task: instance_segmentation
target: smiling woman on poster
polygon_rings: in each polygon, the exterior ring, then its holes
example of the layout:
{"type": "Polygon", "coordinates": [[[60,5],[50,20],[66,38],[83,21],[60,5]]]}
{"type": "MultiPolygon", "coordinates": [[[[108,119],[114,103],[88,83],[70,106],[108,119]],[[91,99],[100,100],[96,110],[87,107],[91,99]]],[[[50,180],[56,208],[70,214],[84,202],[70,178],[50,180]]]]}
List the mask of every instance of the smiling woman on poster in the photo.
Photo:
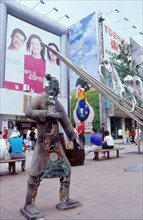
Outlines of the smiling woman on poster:
{"type": "MultiPolygon", "coordinates": [[[[48,59],[46,67],[46,72],[50,73],[50,74],[58,79],[58,80],[60,84],[60,68],[59,64],[60,64],[59,60],[51,51],[47,50],[47,55],[48,59]]],[[[58,46],[54,43],[50,43],[47,45],[56,51],[59,52],[59,50],[58,46]]]]}
{"type": "Polygon", "coordinates": [[[41,42],[42,42],[41,38],[37,35],[36,34],[32,34],[28,39],[26,45],[27,51],[31,53],[30,55],[25,55],[24,62],[24,78],[25,90],[27,90],[30,92],[41,93],[44,91],[43,86],[43,81],[45,74],[46,68],[46,64],[44,56],[45,48],[43,47],[41,42]]]}

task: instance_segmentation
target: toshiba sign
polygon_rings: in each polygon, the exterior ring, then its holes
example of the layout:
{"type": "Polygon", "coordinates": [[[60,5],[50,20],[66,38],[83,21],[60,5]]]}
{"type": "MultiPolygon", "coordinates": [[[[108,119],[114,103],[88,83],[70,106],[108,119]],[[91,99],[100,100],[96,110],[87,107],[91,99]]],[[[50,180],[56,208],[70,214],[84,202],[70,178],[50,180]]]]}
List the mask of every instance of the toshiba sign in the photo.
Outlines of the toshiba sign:
{"type": "Polygon", "coordinates": [[[128,43],[125,39],[125,38],[120,35],[115,29],[110,27],[109,25],[105,24],[103,26],[103,32],[104,40],[103,38],[104,44],[104,57],[107,58],[108,58],[114,55],[114,54],[118,54],[120,53],[119,44],[123,41],[126,43],[124,44],[128,44],[128,43]]]}

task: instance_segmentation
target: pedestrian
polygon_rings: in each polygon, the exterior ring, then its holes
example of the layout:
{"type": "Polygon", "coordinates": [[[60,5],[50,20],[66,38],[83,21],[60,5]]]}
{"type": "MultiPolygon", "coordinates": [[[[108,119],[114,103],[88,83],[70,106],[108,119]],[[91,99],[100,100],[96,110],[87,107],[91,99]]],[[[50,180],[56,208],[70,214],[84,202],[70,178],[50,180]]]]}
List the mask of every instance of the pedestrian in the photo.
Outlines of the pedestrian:
{"type": "Polygon", "coordinates": [[[118,134],[119,144],[123,144],[123,130],[121,128],[118,130],[118,134]]]}
{"type": "Polygon", "coordinates": [[[100,133],[102,140],[103,142],[104,140],[104,136],[105,124],[103,123],[101,123],[100,133]]]}
{"type": "Polygon", "coordinates": [[[135,141],[136,145],[140,145],[141,137],[141,129],[138,127],[136,127],[135,134],[135,141]]]}
{"type": "Polygon", "coordinates": [[[4,140],[2,135],[2,131],[0,131],[0,160],[3,159],[4,159],[4,155],[6,151],[7,148],[5,140],[4,140]]]}
{"type": "Polygon", "coordinates": [[[128,128],[126,128],[125,133],[125,144],[128,144],[126,143],[130,144],[130,133],[128,128]]]}
{"type": "Polygon", "coordinates": [[[82,147],[85,145],[85,135],[84,137],[85,133],[85,121],[81,120],[81,123],[78,125],[77,130],[79,140],[82,147]]]}
{"type": "Polygon", "coordinates": [[[6,127],[3,128],[3,132],[2,136],[6,144],[7,144],[8,138],[8,131],[6,127]]]}
{"type": "Polygon", "coordinates": [[[135,137],[135,128],[133,126],[130,132],[132,140],[131,138],[131,141],[133,143],[135,143],[135,139],[134,141],[135,137]]]}
{"type": "Polygon", "coordinates": [[[35,127],[33,127],[29,135],[31,143],[31,149],[34,150],[36,141],[35,136],[36,135],[35,132],[35,127]]]}
{"type": "MultiPolygon", "coordinates": [[[[94,152],[100,149],[102,149],[102,139],[100,134],[96,132],[98,131],[94,128],[92,128],[91,132],[90,141],[90,145],[89,147],[85,147],[85,156],[87,156],[90,152],[94,152]]],[[[92,158],[95,159],[95,158],[96,157],[92,158]]]]}

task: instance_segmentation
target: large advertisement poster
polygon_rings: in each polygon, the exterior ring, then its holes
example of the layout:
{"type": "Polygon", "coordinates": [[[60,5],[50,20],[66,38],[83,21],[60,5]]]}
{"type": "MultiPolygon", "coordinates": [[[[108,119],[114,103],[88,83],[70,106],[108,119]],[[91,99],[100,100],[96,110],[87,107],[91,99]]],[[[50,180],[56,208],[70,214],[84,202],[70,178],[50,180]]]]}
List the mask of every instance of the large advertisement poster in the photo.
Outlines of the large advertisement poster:
{"type": "MultiPolygon", "coordinates": [[[[70,59],[77,65],[83,69],[89,74],[98,80],[98,45],[97,38],[98,34],[96,13],[94,12],[70,27],[69,33],[70,47],[70,59]]],[[[99,96],[97,92],[86,82],[75,73],[76,72],[70,71],[70,86],[71,108],[71,114],[72,112],[71,118],[76,124],[77,127],[80,123],[80,121],[85,121],[85,128],[86,132],[90,132],[93,125],[97,126],[99,122],[99,96]]]]}
{"type": "Polygon", "coordinates": [[[117,56],[120,52],[119,45],[119,43],[120,45],[123,40],[125,44],[128,44],[128,42],[125,36],[121,35],[118,30],[117,27],[114,26],[105,22],[104,21],[103,28],[103,33],[104,39],[103,37],[104,45],[104,58],[107,59],[111,58],[112,57],[116,54],[117,56]]]}
{"type": "Polygon", "coordinates": [[[143,47],[142,47],[135,41],[131,38],[130,39],[130,44],[132,44],[132,62],[133,60],[136,64],[137,65],[133,68],[137,68],[137,69],[140,74],[142,78],[143,76],[143,47]]]}
{"type": "Polygon", "coordinates": [[[8,15],[7,32],[6,50],[5,69],[5,75],[4,88],[20,91],[26,91],[36,93],[42,93],[44,90],[44,77],[46,73],[50,73],[50,74],[58,79],[60,84],[60,63],[56,56],[43,47],[42,42],[49,45],[55,50],[60,51],[60,37],[45,31],[32,25],[25,22],[10,15],[8,15]]]}

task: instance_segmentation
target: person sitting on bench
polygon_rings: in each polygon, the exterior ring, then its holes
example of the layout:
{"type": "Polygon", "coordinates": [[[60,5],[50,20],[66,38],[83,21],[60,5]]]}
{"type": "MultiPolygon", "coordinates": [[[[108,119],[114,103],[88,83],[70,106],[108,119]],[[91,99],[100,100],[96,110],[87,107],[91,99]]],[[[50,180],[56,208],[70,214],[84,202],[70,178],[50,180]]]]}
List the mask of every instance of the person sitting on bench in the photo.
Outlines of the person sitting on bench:
{"type": "MultiPolygon", "coordinates": [[[[10,146],[10,150],[9,150],[11,154],[11,159],[26,158],[25,152],[26,150],[26,146],[22,138],[18,136],[18,133],[14,131],[13,131],[10,137],[9,142],[10,146]],[[24,146],[24,151],[23,149],[24,146]]],[[[22,161],[21,166],[22,172],[25,171],[25,161],[26,160],[22,161]]],[[[11,173],[11,167],[9,162],[9,170],[11,173]]]]}
{"type": "MultiPolygon", "coordinates": [[[[113,149],[114,147],[114,141],[108,130],[105,130],[104,133],[104,141],[102,143],[102,149],[113,149]]],[[[106,158],[105,152],[104,151],[103,156],[102,158],[106,158]]]]}
{"type": "Polygon", "coordinates": [[[104,141],[102,143],[102,149],[113,149],[114,147],[114,141],[108,130],[105,130],[104,133],[104,141]]]}
{"type": "Polygon", "coordinates": [[[90,141],[90,146],[86,148],[85,149],[85,156],[89,154],[90,152],[94,152],[100,149],[102,149],[102,139],[100,134],[98,134],[95,128],[92,128],[91,132],[90,141]]]}

